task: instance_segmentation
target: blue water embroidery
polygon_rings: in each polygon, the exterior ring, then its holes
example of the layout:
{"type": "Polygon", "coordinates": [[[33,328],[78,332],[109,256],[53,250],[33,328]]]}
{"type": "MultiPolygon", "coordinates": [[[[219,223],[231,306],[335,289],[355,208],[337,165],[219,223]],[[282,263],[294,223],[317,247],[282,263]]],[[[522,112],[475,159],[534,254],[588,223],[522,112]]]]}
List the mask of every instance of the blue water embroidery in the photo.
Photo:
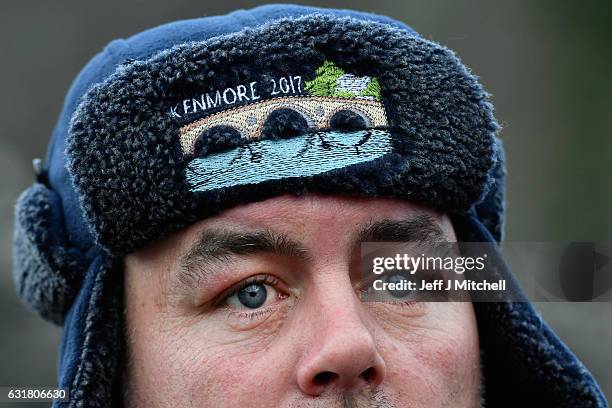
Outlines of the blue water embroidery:
{"type": "Polygon", "coordinates": [[[192,192],[200,192],[241,185],[255,184],[266,181],[297,177],[311,176],[357,164],[374,160],[392,151],[391,134],[385,130],[371,129],[347,133],[332,131],[311,133],[286,139],[267,139],[255,141],[232,150],[193,159],[188,165],[186,171],[186,178],[192,192]]]}

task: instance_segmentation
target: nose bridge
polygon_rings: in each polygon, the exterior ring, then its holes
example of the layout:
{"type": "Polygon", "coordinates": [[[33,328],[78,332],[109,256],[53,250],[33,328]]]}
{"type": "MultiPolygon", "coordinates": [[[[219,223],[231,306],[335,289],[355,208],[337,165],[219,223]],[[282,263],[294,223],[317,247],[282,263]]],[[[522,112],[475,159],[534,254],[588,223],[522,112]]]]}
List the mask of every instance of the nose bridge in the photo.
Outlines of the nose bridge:
{"type": "Polygon", "coordinates": [[[342,278],[326,279],[318,283],[311,294],[313,307],[308,309],[311,333],[315,333],[299,364],[297,371],[297,382],[304,393],[311,395],[318,395],[330,388],[336,388],[344,390],[366,387],[375,387],[382,382],[385,375],[385,364],[378,350],[372,326],[363,310],[359,299],[353,290],[347,274],[341,274],[342,278]]]}
{"type": "Polygon", "coordinates": [[[349,266],[342,263],[333,264],[329,263],[325,266],[321,267],[319,276],[313,280],[311,295],[312,299],[312,304],[316,306],[312,309],[313,315],[313,324],[318,332],[329,334],[326,338],[330,340],[347,335],[351,332],[359,333],[368,332],[369,323],[358,296],[353,288],[348,271],[349,266]]]}
{"type": "Polygon", "coordinates": [[[341,343],[347,346],[346,339],[352,339],[351,345],[362,347],[374,345],[374,340],[360,305],[359,300],[353,291],[349,283],[343,285],[335,284],[327,290],[325,294],[321,294],[318,302],[319,306],[317,309],[315,319],[316,332],[322,334],[318,338],[319,350],[323,352],[329,349],[336,350],[341,343]]]}

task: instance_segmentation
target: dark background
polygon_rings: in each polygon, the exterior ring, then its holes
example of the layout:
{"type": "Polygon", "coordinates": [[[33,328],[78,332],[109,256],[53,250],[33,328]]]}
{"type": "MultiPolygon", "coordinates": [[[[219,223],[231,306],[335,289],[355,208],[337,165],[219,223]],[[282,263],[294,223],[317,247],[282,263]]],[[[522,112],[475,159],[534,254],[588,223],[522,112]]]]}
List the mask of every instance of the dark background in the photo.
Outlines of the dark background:
{"type": "MultiPolygon", "coordinates": [[[[611,192],[609,179],[612,169],[612,135],[610,121],[612,113],[612,6],[610,1],[489,1],[485,0],[437,1],[356,1],[298,2],[312,5],[351,8],[385,14],[405,21],[424,36],[454,49],[492,94],[497,116],[504,127],[502,135],[508,155],[507,240],[526,241],[612,240],[611,192]]],[[[129,36],[144,29],[173,20],[225,13],[236,8],[247,8],[260,3],[239,1],[97,1],[3,1],[0,7],[0,90],[0,308],[0,385],[54,385],[60,330],[22,308],[13,292],[10,253],[14,203],[19,193],[33,181],[31,158],[44,157],[47,142],[68,87],[82,66],[113,38],[129,36]]],[[[546,319],[596,376],[607,395],[612,395],[612,304],[547,304],[536,304],[546,319]]]]}

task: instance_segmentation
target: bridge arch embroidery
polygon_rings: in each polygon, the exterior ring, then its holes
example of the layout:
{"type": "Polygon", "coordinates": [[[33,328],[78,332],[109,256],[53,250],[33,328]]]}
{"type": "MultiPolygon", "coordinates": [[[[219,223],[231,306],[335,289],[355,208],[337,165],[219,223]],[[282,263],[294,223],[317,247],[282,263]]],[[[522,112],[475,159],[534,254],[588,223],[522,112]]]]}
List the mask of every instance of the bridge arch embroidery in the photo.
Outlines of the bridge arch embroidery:
{"type": "Polygon", "coordinates": [[[328,128],[332,116],[340,110],[348,110],[356,113],[363,117],[369,127],[383,127],[388,126],[385,110],[381,102],[372,99],[323,97],[317,96],[292,96],[271,99],[242,106],[216,113],[180,128],[180,142],[183,152],[187,154],[192,154],[196,140],[207,130],[216,126],[230,126],[236,129],[245,139],[255,139],[259,137],[262,127],[271,112],[281,108],[291,109],[300,113],[306,120],[310,128],[317,129],[328,128]]]}

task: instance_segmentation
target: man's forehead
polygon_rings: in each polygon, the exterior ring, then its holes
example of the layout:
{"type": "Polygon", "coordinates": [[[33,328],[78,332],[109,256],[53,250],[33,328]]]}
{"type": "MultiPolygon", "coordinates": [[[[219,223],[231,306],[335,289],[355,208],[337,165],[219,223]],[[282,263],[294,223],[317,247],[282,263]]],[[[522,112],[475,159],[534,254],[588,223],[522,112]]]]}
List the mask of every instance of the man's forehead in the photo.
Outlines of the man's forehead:
{"type": "Polygon", "coordinates": [[[445,236],[451,240],[455,237],[448,217],[432,209],[410,201],[391,198],[368,198],[344,196],[310,194],[301,196],[284,195],[231,208],[215,216],[197,222],[138,252],[153,255],[162,253],[173,254],[175,259],[186,252],[201,236],[203,231],[210,229],[218,229],[242,231],[251,231],[269,230],[290,235],[296,238],[307,230],[315,232],[319,235],[327,230],[337,234],[340,226],[344,234],[357,233],[367,225],[382,219],[404,219],[421,215],[426,216],[439,225],[445,236]]]}
{"type": "Polygon", "coordinates": [[[268,230],[289,235],[298,240],[302,234],[314,233],[320,238],[322,234],[333,235],[356,235],[369,224],[385,219],[393,219],[402,220],[413,217],[424,216],[440,226],[443,234],[450,239],[455,237],[448,217],[427,207],[405,200],[389,198],[368,198],[311,194],[302,196],[283,195],[263,201],[240,206],[227,210],[216,216],[199,222],[191,226],[184,236],[186,246],[198,239],[203,231],[210,229],[218,229],[242,231],[255,231],[268,230]]]}
{"type": "Polygon", "coordinates": [[[425,214],[436,220],[440,220],[443,216],[437,211],[410,201],[391,198],[369,198],[333,195],[308,194],[303,196],[284,195],[261,201],[235,207],[225,211],[216,216],[204,221],[203,224],[214,226],[221,224],[229,225],[261,227],[266,226],[293,226],[300,227],[307,224],[326,223],[332,220],[342,221],[352,224],[356,221],[380,218],[403,218],[411,214],[425,214]]]}

